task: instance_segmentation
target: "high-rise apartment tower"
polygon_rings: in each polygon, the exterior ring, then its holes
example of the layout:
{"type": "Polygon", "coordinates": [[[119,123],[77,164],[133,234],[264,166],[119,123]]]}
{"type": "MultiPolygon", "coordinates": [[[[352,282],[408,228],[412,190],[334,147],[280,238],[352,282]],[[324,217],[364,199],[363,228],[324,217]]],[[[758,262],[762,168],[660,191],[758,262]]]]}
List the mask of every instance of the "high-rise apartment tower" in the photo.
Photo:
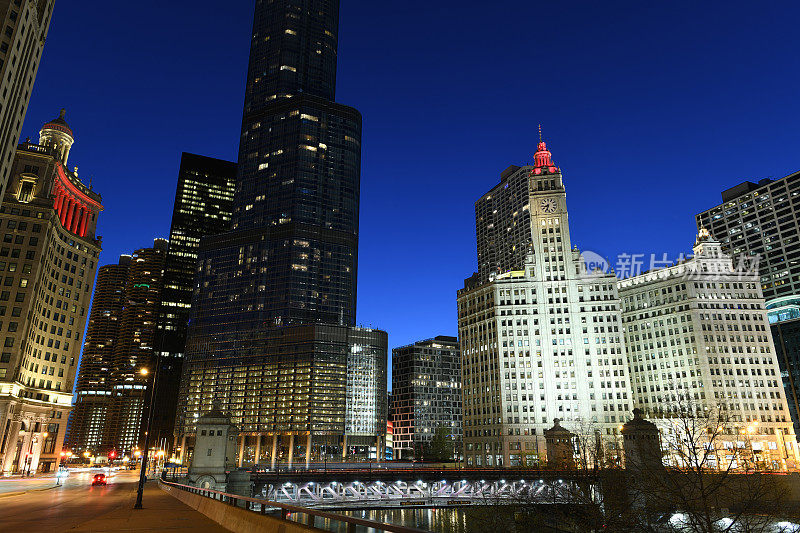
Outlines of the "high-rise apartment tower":
{"type": "MultiPolygon", "coordinates": [[[[68,439],[71,449],[75,453],[86,451],[100,456],[114,450],[119,458],[130,457],[143,446],[151,392],[156,373],[156,318],[160,307],[164,264],[169,243],[164,239],[155,239],[153,247],[138,249],[130,256],[121,256],[119,264],[102,266],[95,294],[83,358],[86,364],[82,366],[78,382],[77,401],[68,439]]],[[[171,443],[169,436],[160,435],[161,445],[171,443]]],[[[159,444],[158,439],[151,439],[151,443],[159,444]]]]}
{"type": "Polygon", "coordinates": [[[759,274],[764,297],[768,300],[800,293],[800,227],[798,223],[800,212],[800,172],[796,172],[777,180],[764,179],[757,182],[744,182],[722,193],[722,204],[696,215],[698,231],[706,228],[721,244],[724,252],[732,255],[737,264],[742,261],[759,274]]]}

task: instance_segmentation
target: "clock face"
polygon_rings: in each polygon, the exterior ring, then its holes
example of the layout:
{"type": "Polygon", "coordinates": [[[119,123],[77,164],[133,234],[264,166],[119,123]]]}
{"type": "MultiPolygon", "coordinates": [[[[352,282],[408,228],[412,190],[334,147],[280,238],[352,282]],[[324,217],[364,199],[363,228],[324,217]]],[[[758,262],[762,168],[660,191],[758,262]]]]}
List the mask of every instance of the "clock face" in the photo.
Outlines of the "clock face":
{"type": "Polygon", "coordinates": [[[541,211],[545,213],[554,213],[557,209],[557,201],[553,198],[548,198],[541,200],[541,211]]]}

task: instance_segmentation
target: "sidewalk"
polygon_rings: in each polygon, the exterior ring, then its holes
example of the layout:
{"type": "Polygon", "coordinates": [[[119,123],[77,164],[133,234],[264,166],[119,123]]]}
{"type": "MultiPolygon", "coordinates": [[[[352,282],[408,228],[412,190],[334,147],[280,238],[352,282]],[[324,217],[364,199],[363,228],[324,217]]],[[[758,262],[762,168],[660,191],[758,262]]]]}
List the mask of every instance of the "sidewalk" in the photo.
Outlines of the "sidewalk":
{"type": "Polygon", "coordinates": [[[44,490],[55,487],[56,483],[55,477],[32,477],[28,478],[14,477],[4,477],[0,479],[0,498],[15,495],[24,494],[31,491],[44,490]]]}
{"type": "Polygon", "coordinates": [[[156,482],[147,482],[143,496],[144,508],[139,510],[133,510],[137,491],[131,490],[128,504],[80,525],[67,531],[74,532],[149,532],[190,530],[194,533],[230,533],[226,530],[200,513],[192,509],[160,489],[156,482]]]}

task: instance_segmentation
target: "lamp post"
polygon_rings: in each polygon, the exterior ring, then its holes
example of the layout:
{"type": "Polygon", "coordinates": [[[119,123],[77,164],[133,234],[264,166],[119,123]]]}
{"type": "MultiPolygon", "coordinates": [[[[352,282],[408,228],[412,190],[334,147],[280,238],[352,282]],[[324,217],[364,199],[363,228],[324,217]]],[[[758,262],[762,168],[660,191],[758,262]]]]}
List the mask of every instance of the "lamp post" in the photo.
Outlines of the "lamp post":
{"type": "MultiPolygon", "coordinates": [[[[140,468],[140,474],[137,491],[137,495],[134,509],[142,509],[142,499],[144,486],[146,479],[146,474],[148,459],[149,443],[151,428],[151,424],[153,416],[154,399],[160,362],[160,356],[157,352],[155,359],[155,370],[153,374],[152,384],[149,404],[148,409],[148,413],[143,452],[140,468]]],[[[148,368],[144,368],[139,371],[144,377],[149,373],[148,368]]]]}

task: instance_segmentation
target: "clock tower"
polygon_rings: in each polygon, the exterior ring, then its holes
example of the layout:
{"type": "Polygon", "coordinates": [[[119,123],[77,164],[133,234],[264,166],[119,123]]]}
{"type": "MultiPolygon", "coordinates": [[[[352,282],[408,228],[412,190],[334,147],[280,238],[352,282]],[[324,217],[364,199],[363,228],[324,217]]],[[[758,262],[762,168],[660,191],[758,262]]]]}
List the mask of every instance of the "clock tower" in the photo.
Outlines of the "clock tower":
{"type": "Polygon", "coordinates": [[[536,466],[543,459],[538,452],[547,448],[544,436],[557,420],[568,430],[577,433],[590,429],[604,450],[587,461],[619,463],[619,427],[632,405],[625,349],[620,331],[621,319],[616,277],[609,272],[588,272],[580,253],[571,243],[565,192],[561,171],[554,163],[545,142],[540,139],[533,166],[512,166],[501,174],[501,182],[476,202],[476,223],[479,272],[458,292],[459,338],[462,355],[462,388],[464,412],[464,452],[466,466],[536,466]]]}
{"type": "Polygon", "coordinates": [[[534,158],[535,162],[529,173],[529,201],[531,216],[530,228],[531,234],[531,248],[534,256],[536,275],[538,279],[549,281],[560,281],[566,279],[570,273],[578,274],[572,263],[571,245],[566,204],[566,193],[560,168],[553,163],[551,153],[547,148],[546,143],[540,139],[534,158]]]}

